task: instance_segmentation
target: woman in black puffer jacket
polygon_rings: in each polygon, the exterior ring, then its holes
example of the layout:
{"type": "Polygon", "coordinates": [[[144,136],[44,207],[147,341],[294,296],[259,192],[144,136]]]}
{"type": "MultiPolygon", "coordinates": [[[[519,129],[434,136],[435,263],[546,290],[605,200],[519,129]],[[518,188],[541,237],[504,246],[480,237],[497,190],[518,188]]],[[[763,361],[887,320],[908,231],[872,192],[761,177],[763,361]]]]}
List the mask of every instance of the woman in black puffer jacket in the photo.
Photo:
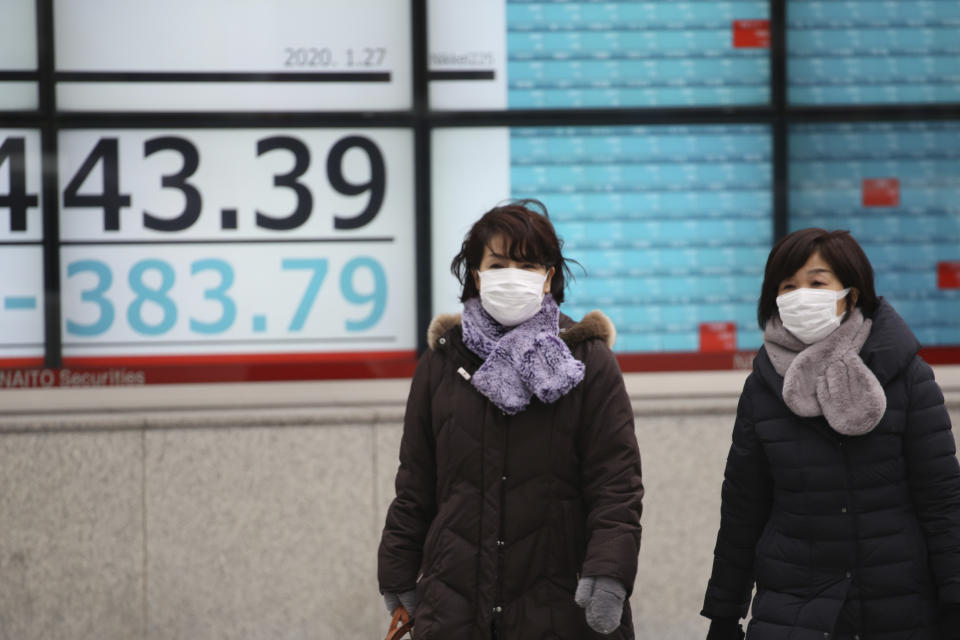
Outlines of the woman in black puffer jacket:
{"type": "Polygon", "coordinates": [[[740,399],[722,490],[721,523],[702,615],[712,619],[708,640],[742,639],[738,619],[746,616],[754,582],[757,586],[746,636],[751,640],[960,640],[960,467],[944,399],[929,366],[917,355],[918,341],[891,305],[875,296],[872,267],[858,244],[847,232],[806,229],[789,234],[773,248],[768,259],[757,313],[765,338],[740,399]]]}

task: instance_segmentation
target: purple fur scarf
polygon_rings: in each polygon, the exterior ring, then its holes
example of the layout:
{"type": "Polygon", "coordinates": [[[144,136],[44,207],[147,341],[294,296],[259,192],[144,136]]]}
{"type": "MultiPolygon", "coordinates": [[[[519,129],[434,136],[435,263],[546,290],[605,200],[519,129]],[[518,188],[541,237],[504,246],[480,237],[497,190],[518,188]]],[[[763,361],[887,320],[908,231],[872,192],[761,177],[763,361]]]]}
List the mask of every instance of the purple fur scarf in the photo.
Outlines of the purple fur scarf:
{"type": "Polygon", "coordinates": [[[559,337],[559,307],[549,293],[544,297],[541,309],[531,319],[513,328],[503,327],[482,308],[479,296],[464,302],[462,321],[464,343],[473,352],[484,359],[484,364],[472,375],[471,382],[476,389],[507,414],[516,414],[526,407],[534,395],[545,403],[553,403],[574,388],[584,377],[585,365],[574,358],[568,347],[559,337]]]}

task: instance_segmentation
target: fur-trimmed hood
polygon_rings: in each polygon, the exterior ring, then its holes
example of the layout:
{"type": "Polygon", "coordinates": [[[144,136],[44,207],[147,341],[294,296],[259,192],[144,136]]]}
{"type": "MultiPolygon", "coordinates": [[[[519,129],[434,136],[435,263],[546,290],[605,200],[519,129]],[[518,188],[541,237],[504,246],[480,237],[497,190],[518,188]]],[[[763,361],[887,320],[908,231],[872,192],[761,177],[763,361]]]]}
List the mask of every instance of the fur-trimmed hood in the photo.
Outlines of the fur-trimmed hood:
{"type": "MultiPolygon", "coordinates": [[[[602,339],[609,348],[613,347],[616,337],[616,328],[608,316],[597,309],[586,314],[581,321],[576,322],[561,313],[560,320],[560,331],[559,335],[569,347],[594,339],[602,339]]],[[[435,350],[440,337],[461,324],[461,314],[440,314],[434,317],[429,326],[427,333],[427,342],[430,349],[435,350]]]]}

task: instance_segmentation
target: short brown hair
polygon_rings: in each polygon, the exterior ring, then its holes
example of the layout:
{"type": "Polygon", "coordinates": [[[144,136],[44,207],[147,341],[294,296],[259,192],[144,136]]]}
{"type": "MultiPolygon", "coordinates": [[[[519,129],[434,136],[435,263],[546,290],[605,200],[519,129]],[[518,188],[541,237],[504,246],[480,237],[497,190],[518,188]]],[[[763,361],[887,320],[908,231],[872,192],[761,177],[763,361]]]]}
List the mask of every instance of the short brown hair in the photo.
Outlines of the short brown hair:
{"type": "Polygon", "coordinates": [[[828,231],[821,228],[807,228],[794,231],[777,242],[770,252],[766,264],[757,316],[760,328],[764,329],[768,320],[778,313],[776,301],[780,283],[798,271],[814,253],[818,253],[831,267],[844,288],[855,287],[859,293],[856,304],[868,318],[877,307],[879,302],[875,293],[873,268],[863,250],[847,230],[828,231]]]}
{"type": "Polygon", "coordinates": [[[573,277],[566,260],[562,255],[562,242],[557,235],[543,203],[534,199],[523,199],[490,209],[473,225],[465,237],[460,250],[451,263],[451,271],[462,286],[460,301],[464,302],[479,295],[471,272],[479,268],[487,244],[498,234],[504,237],[507,255],[514,261],[543,265],[548,271],[552,267],[555,271],[551,283],[550,293],[558,304],[563,302],[566,277],[573,277]]]}

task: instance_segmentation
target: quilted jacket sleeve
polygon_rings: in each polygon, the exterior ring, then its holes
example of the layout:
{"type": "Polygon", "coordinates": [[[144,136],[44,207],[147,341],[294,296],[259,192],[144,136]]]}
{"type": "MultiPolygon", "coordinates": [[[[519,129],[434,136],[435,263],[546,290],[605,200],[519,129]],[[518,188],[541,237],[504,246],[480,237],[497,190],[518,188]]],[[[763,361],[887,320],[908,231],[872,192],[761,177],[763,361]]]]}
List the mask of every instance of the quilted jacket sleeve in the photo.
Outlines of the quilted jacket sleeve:
{"type": "Polygon", "coordinates": [[[917,356],[908,372],[909,409],[904,437],[904,454],[906,458],[908,480],[921,525],[926,537],[930,565],[938,585],[940,601],[944,603],[960,603],[960,471],[950,419],[944,404],[944,398],[929,366],[917,356]]]}
{"type": "Polygon", "coordinates": [[[714,553],[714,562],[706,593],[702,615],[711,618],[740,618],[746,616],[754,583],[754,565],[755,549],[770,515],[772,503],[772,483],[767,460],[756,434],[750,399],[756,379],[751,375],[747,380],[739,402],[721,492],[721,521],[714,553]]]}
{"type": "Polygon", "coordinates": [[[419,360],[412,382],[405,411],[403,432],[399,455],[399,467],[396,477],[396,496],[389,507],[378,553],[378,578],[381,592],[403,593],[414,589],[419,574],[426,534],[436,512],[436,479],[435,446],[431,421],[432,369],[437,366],[433,361],[437,356],[428,349],[419,360]]]}
{"type": "Polygon", "coordinates": [[[586,511],[586,531],[589,539],[581,575],[612,577],[621,582],[628,594],[632,591],[636,575],[641,533],[640,522],[643,492],[640,456],[635,434],[633,410],[618,364],[609,349],[601,341],[592,341],[587,359],[582,415],[586,424],[581,438],[581,489],[586,511]]]}

